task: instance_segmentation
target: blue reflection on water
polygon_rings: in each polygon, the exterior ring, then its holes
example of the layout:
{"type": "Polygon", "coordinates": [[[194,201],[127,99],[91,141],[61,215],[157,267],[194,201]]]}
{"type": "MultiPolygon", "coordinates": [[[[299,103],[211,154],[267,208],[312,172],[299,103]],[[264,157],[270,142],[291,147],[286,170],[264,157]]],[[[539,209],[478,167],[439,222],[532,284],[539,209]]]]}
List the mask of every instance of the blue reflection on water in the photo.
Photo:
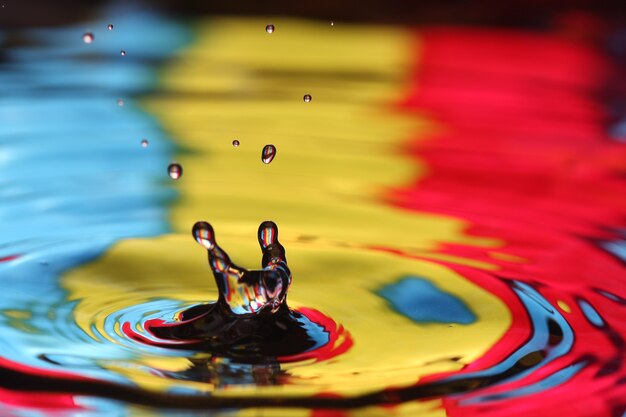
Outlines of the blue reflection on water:
{"type": "Polygon", "coordinates": [[[117,380],[122,378],[93,367],[96,358],[130,358],[134,353],[128,348],[96,343],[77,326],[73,314],[74,303],[68,303],[64,292],[58,285],[58,278],[65,271],[99,256],[117,241],[124,238],[156,236],[168,232],[167,205],[176,194],[162,184],[168,180],[166,170],[173,147],[155,120],[140,110],[131,96],[149,91],[156,87],[155,62],[171,55],[191,39],[191,34],[182,26],[146,11],[110,10],[105,21],[90,23],[97,38],[90,46],[82,42],[83,26],[21,31],[17,36],[28,41],[24,46],[4,48],[5,61],[0,62],[0,127],[0,258],[19,254],[17,259],[0,263],[0,277],[4,290],[0,303],[0,347],[3,356],[10,360],[43,368],[56,368],[55,360],[70,367],[79,367],[82,374],[117,380]],[[140,141],[145,137],[151,141],[148,149],[141,148],[140,141]],[[105,30],[109,19],[115,22],[115,31],[105,30]],[[130,53],[120,61],[119,49],[127,49],[130,53]],[[115,101],[123,97],[126,105],[119,107],[115,101]],[[49,361],[41,360],[42,353],[49,361]]]}
{"type": "Polygon", "coordinates": [[[394,283],[386,286],[379,290],[378,294],[387,300],[395,310],[414,321],[420,323],[449,323],[470,324],[476,321],[476,316],[465,304],[462,300],[440,289],[427,279],[415,277],[406,277],[394,283]]]}
{"type": "MultiPolygon", "coordinates": [[[[573,346],[574,336],[572,329],[563,316],[537,291],[529,285],[515,280],[511,286],[523,304],[530,317],[532,331],[530,339],[499,363],[484,370],[451,376],[448,381],[484,377],[492,377],[505,374],[508,370],[513,368],[522,359],[536,352],[541,352],[545,357],[536,364],[504,380],[500,383],[508,383],[522,379],[558,358],[567,354],[573,346]],[[551,320],[563,335],[557,343],[551,344],[550,320],[551,320]]],[[[515,390],[510,392],[509,396],[526,395],[550,388],[557,385],[547,385],[535,384],[524,387],[525,392],[520,394],[515,390]]],[[[459,402],[463,404],[488,401],[490,396],[479,396],[459,402]]],[[[555,378],[551,381],[566,381],[581,368],[572,368],[572,374],[565,379],[555,378]]]]}

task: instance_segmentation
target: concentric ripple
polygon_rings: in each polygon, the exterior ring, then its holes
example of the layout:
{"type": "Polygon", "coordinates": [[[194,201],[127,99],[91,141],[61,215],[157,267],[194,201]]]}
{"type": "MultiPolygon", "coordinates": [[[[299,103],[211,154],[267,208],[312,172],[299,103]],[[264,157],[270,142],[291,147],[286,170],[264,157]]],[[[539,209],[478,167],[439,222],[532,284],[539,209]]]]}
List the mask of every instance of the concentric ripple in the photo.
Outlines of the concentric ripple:
{"type": "Polygon", "coordinates": [[[288,407],[313,416],[322,408],[348,415],[500,416],[621,415],[625,409],[625,217],[624,144],[606,135],[604,105],[597,94],[609,80],[610,61],[593,46],[552,33],[439,28],[418,32],[395,28],[275,19],[280,31],[268,37],[262,20],[221,18],[198,23],[192,37],[182,25],[158,16],[121,10],[90,26],[19,32],[30,46],[7,44],[0,79],[8,98],[0,100],[0,196],[0,274],[4,288],[0,301],[0,402],[7,411],[132,414],[137,404],[164,409],[149,412],[178,415],[182,409],[218,408],[245,415],[247,407],[288,407]],[[256,361],[221,354],[189,340],[158,337],[156,329],[198,318],[219,295],[201,249],[187,233],[195,222],[206,217],[220,232],[220,241],[240,264],[253,269],[260,262],[255,232],[260,221],[271,218],[279,224],[293,278],[287,302],[314,344],[304,352],[256,361]],[[270,164],[259,163],[259,153],[270,142],[281,152],[270,164]],[[171,182],[166,167],[176,159],[185,175],[171,182]],[[86,29],[95,36],[89,45],[81,41],[86,29]],[[316,98],[308,105],[300,101],[303,91],[316,98]],[[136,146],[142,137],[150,138],[150,147],[136,146]],[[120,68],[119,51],[129,50],[120,68]],[[235,152],[232,137],[242,139],[235,152]]]}

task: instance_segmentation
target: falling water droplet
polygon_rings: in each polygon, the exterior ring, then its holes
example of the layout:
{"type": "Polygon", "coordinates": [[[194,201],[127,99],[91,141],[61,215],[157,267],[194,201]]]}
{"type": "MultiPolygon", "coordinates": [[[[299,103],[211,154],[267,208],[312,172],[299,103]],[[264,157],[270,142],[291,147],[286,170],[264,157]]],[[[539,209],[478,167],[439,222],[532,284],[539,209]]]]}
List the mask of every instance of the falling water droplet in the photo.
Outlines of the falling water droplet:
{"type": "Polygon", "coordinates": [[[121,50],[120,54],[122,55],[120,56],[125,56],[126,55],[126,51],[125,50],[121,50]]]}
{"type": "Polygon", "coordinates": [[[148,147],[149,143],[150,142],[146,139],[142,139],[141,142],[141,147],[145,148],[148,147]]]}
{"type": "Polygon", "coordinates": [[[311,102],[312,98],[313,97],[309,94],[305,94],[303,98],[304,102],[308,103],[311,102]]]}
{"type": "Polygon", "coordinates": [[[109,30],[113,30],[114,27],[113,24],[108,24],[107,29],[109,30]]]}
{"type": "Polygon", "coordinates": [[[276,27],[272,24],[268,24],[265,29],[268,34],[270,34],[274,32],[275,28],[276,27]]]}
{"type": "Polygon", "coordinates": [[[268,164],[272,162],[276,155],[276,149],[274,145],[268,144],[263,148],[261,157],[262,161],[264,164],[268,164]]]}
{"type": "Polygon", "coordinates": [[[213,249],[215,247],[215,243],[214,232],[212,226],[207,222],[203,221],[199,221],[194,224],[192,229],[192,233],[194,238],[200,245],[209,250],[213,249]]]}
{"type": "Polygon", "coordinates": [[[173,163],[168,166],[168,173],[170,177],[171,178],[175,180],[179,179],[182,175],[183,174],[183,170],[181,165],[177,163],[173,163]]]}
{"type": "Polygon", "coordinates": [[[117,105],[120,107],[122,107],[124,104],[124,100],[122,99],[118,99],[117,101],[117,105]]]}
{"type": "Polygon", "coordinates": [[[238,147],[240,144],[239,140],[236,139],[232,141],[233,148],[234,147],[238,147]]]}
{"type": "Polygon", "coordinates": [[[90,44],[92,43],[94,39],[94,35],[92,33],[88,32],[87,32],[85,33],[84,33],[82,38],[84,43],[86,44],[90,44]]]}
{"type": "Polygon", "coordinates": [[[331,21],[330,24],[331,27],[333,27],[335,23],[333,22],[335,21],[331,21]]]}

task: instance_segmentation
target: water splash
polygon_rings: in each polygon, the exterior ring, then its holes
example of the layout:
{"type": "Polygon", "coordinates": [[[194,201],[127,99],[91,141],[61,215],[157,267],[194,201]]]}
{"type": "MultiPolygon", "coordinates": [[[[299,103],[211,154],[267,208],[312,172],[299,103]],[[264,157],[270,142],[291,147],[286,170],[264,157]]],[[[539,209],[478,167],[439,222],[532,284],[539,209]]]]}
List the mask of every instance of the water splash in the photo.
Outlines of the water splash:
{"type": "Polygon", "coordinates": [[[286,302],[286,297],[292,278],[285,256],[285,251],[278,239],[278,229],[275,223],[268,221],[261,223],[258,230],[258,240],[262,253],[262,270],[249,270],[233,263],[225,251],[217,244],[213,228],[208,222],[199,221],[192,227],[192,235],[198,244],[208,251],[209,264],[215,279],[219,293],[217,301],[213,303],[200,304],[179,313],[177,322],[167,323],[162,320],[150,320],[145,323],[145,329],[153,338],[138,335],[127,326],[124,331],[132,338],[152,345],[180,349],[203,350],[212,354],[228,357],[244,363],[286,361],[290,358],[301,359],[300,355],[319,349],[329,342],[324,325],[328,318],[317,324],[303,312],[289,309],[286,302]]]}
{"type": "MultiPolygon", "coordinates": [[[[448,34],[443,45],[435,43],[449,28],[419,39],[427,58],[420,57],[419,79],[408,104],[414,112],[436,114],[454,129],[435,132],[415,132],[419,139],[408,146],[430,173],[391,199],[404,208],[392,210],[397,219],[411,209],[415,219],[427,219],[416,233],[410,221],[389,224],[367,204],[377,198],[357,199],[354,211],[342,211],[349,203],[322,206],[323,223],[309,224],[311,200],[296,206],[303,180],[316,181],[315,195],[335,194],[345,176],[326,176],[324,167],[337,166],[324,151],[299,160],[320,168],[294,185],[282,180],[279,187],[267,187],[256,201],[250,189],[240,193],[256,203],[288,194],[293,205],[274,204],[271,213],[294,224],[299,234],[280,236],[290,250],[290,261],[300,269],[289,299],[293,314],[302,313],[299,323],[316,342],[306,354],[337,345],[337,327],[300,305],[315,305],[347,325],[356,340],[350,353],[330,362],[289,364],[274,348],[251,349],[245,339],[209,341],[209,317],[233,317],[258,329],[258,314],[214,313],[206,302],[217,298],[202,269],[196,280],[192,251],[176,233],[169,235],[155,201],[169,201],[163,190],[137,192],[135,183],[101,180],[56,182],[49,173],[78,172],[80,160],[88,160],[88,174],[112,169],[94,169],[93,148],[79,158],[58,157],[59,164],[40,168],[42,160],[7,160],[8,178],[17,181],[2,189],[9,196],[25,186],[26,175],[15,175],[21,168],[39,180],[25,188],[73,210],[79,221],[54,231],[73,238],[90,232],[90,238],[70,245],[55,239],[49,252],[15,241],[4,241],[0,265],[7,286],[0,315],[3,346],[2,370],[28,382],[29,389],[99,396],[168,407],[316,406],[330,408],[401,403],[416,398],[438,398],[431,405],[451,416],[553,415],[586,407],[599,415],[623,415],[623,282],[624,236],[613,227],[623,225],[623,186],[615,168],[622,165],[623,149],[606,142],[597,118],[571,103],[598,105],[585,91],[591,77],[576,74],[603,66],[565,48],[579,65],[544,60],[563,52],[517,34],[495,46],[494,37],[465,32],[448,34]],[[476,97],[473,82],[500,98],[505,91],[512,107],[467,106],[467,98],[476,97]],[[488,332],[469,338],[462,332],[474,326],[498,328],[509,311],[513,318],[485,350],[479,345],[488,332]],[[95,184],[108,188],[122,203],[89,204],[80,197],[95,184]],[[556,95],[549,112],[565,117],[544,118],[546,95],[530,95],[524,86],[537,86],[538,79],[556,95]],[[575,170],[553,168],[559,156],[578,152],[595,154],[593,159],[581,158],[575,170]],[[450,227],[462,240],[437,228],[428,211],[466,220],[450,227]],[[95,258],[76,278],[57,282],[58,273],[95,258]],[[116,242],[116,238],[160,235],[168,250],[158,251],[143,238],[116,242]],[[369,229],[351,228],[350,220],[361,212],[376,220],[369,229]],[[521,52],[512,69],[502,62],[501,51],[521,52]],[[530,129],[533,120],[537,123],[520,142],[519,128],[530,129]],[[585,122],[564,131],[573,118],[585,122]],[[341,288],[350,296],[330,299],[341,288]],[[464,284],[448,287],[448,283],[461,277],[464,284]],[[454,316],[441,314],[441,305],[454,312],[454,316]],[[566,135],[568,140],[554,141],[554,133],[566,135]],[[70,184],[75,195],[60,194],[70,184]],[[443,135],[423,142],[424,134],[443,135]],[[36,261],[45,258],[51,261],[45,268],[36,261]],[[337,228],[319,228],[333,220],[337,228]],[[101,255],[115,241],[112,254],[101,255]],[[498,310],[496,295],[507,308],[498,310]],[[468,149],[467,137],[476,138],[468,149]]],[[[380,148],[398,134],[398,124],[384,132],[373,116],[365,129],[327,119],[332,144],[349,153],[355,142],[334,138],[365,136],[360,148],[375,142],[367,170],[382,176],[380,148]]],[[[2,207],[21,227],[6,222],[2,235],[41,241],[50,228],[20,224],[20,218],[36,221],[58,213],[45,201],[18,197],[5,199],[2,207]]],[[[188,110],[216,104],[193,97],[188,108],[180,95],[163,105],[160,121],[181,141],[189,130],[188,110]]],[[[236,233],[242,225],[231,213],[215,215],[228,229],[219,240],[241,251],[236,233]]],[[[52,116],[40,141],[34,126],[21,126],[18,117],[4,120],[44,147],[57,126],[52,116]]],[[[163,154],[152,163],[154,177],[139,179],[142,184],[157,184],[171,155],[163,154]]],[[[321,139],[307,128],[290,132],[298,143],[313,149],[321,139]]],[[[233,202],[232,188],[220,195],[218,178],[209,187],[213,199],[233,202]]],[[[269,66],[280,61],[243,49],[242,56],[269,66]]],[[[27,141],[5,141],[14,154],[33,152],[27,141]]],[[[149,160],[162,146],[158,128],[148,133],[156,146],[140,160],[149,160]]],[[[11,112],[31,109],[35,102],[10,100],[11,112]]],[[[112,98],[105,95],[95,111],[107,118],[112,98]]],[[[93,99],[62,107],[70,115],[93,103],[93,99]]],[[[110,141],[96,141],[111,155],[125,155],[110,141]]],[[[357,114],[377,114],[381,108],[361,102],[357,114]]],[[[370,47],[377,41],[369,28],[357,37],[370,47]]],[[[215,162],[234,154],[219,151],[223,144],[209,150],[215,162]]],[[[259,23],[253,23],[243,45],[258,38],[259,23]]],[[[54,72],[46,70],[46,77],[29,79],[34,92],[54,72]]],[[[173,36],[157,36],[168,23],[158,21],[154,38],[164,43],[173,36]]],[[[247,26],[238,22],[225,37],[229,42],[247,26]]],[[[356,170],[346,155],[340,159],[348,176],[356,170]]],[[[211,38],[212,48],[192,48],[203,53],[219,48],[218,38],[211,38]]],[[[285,163],[297,158],[285,141],[285,163]]],[[[310,74],[305,55],[293,61],[310,74]]],[[[40,115],[64,102],[53,101],[53,105],[35,108],[40,115]]],[[[293,108],[293,93],[283,97],[285,108],[293,108]]],[[[63,45],[75,43],[76,29],[70,31],[63,45]]],[[[21,384],[3,394],[14,401],[21,384]]],[[[171,91],[186,90],[178,75],[171,91]]],[[[67,60],[81,75],[85,64],[67,60]]],[[[119,117],[138,116],[133,105],[119,117]]],[[[407,79],[384,72],[380,80],[407,79]]],[[[329,28],[323,23],[307,40],[329,28]]],[[[58,403],[76,405],[67,394],[58,403]]],[[[382,167],[399,167],[399,158],[382,167]]],[[[404,68],[391,62],[379,68],[404,68]]],[[[115,167],[118,161],[109,159],[105,168],[115,167]]],[[[354,88],[360,92],[368,83],[359,82],[354,88]]],[[[113,93],[134,95],[122,88],[113,93]]],[[[115,133],[125,132],[128,120],[115,133]]]]}
{"type": "Polygon", "coordinates": [[[261,156],[261,159],[264,164],[268,164],[272,162],[274,159],[276,155],[277,151],[275,146],[270,144],[268,144],[263,148],[261,156]]]}
{"type": "Polygon", "coordinates": [[[274,222],[268,221],[261,224],[258,231],[258,238],[262,251],[262,270],[248,270],[233,263],[227,253],[216,244],[214,230],[208,222],[198,222],[194,225],[192,233],[197,242],[208,251],[209,263],[214,275],[220,293],[218,303],[222,306],[221,310],[228,309],[233,315],[260,314],[264,312],[275,313],[284,305],[287,293],[292,277],[285,258],[285,250],[278,240],[278,229],[274,222]]]}

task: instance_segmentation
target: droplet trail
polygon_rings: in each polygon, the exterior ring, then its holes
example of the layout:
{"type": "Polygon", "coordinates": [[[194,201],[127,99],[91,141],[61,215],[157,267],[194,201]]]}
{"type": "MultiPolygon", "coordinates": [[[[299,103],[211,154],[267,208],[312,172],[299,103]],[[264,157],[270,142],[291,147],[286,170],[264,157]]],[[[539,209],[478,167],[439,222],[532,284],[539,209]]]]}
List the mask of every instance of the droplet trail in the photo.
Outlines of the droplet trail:
{"type": "Polygon", "coordinates": [[[268,164],[272,162],[276,155],[277,151],[276,152],[276,148],[274,145],[268,144],[263,148],[261,157],[262,161],[264,164],[268,164]]]}

